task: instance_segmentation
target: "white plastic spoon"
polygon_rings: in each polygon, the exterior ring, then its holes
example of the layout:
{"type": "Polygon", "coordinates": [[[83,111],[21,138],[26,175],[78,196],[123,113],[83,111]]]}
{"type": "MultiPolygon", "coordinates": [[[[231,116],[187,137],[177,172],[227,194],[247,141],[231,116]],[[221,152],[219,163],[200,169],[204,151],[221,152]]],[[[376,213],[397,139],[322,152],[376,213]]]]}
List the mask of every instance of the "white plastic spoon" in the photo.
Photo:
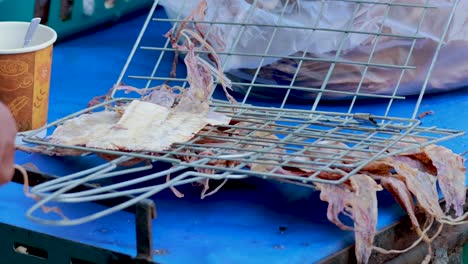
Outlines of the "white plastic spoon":
{"type": "Polygon", "coordinates": [[[33,18],[31,21],[25,36],[24,41],[23,47],[27,47],[30,44],[38,26],[40,24],[41,18],[37,17],[39,18],[33,18]]]}

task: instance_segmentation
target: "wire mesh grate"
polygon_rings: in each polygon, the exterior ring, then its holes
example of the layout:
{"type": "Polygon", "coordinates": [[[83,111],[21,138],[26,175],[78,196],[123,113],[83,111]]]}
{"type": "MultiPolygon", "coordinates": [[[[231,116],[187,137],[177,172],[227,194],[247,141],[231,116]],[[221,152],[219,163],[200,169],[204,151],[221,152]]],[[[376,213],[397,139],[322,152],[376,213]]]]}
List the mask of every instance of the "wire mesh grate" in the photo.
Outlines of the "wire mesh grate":
{"type": "MultiPolygon", "coordinates": [[[[219,54],[224,71],[231,80],[238,104],[227,103],[219,86],[212,93],[212,108],[231,117],[229,125],[207,126],[185,143],[174,144],[168,150],[149,153],[109,150],[50,143],[46,138],[36,138],[41,130],[27,136],[23,141],[56,149],[71,149],[87,153],[104,153],[122,157],[88,173],[67,176],[62,180],[39,186],[32,190],[35,194],[46,198],[29,211],[28,216],[46,202],[55,201],[67,202],[88,201],[119,195],[138,194],[136,200],[146,198],[172,186],[209,179],[245,178],[249,176],[273,179],[311,187],[313,182],[339,184],[377,160],[463,135],[462,131],[422,126],[417,117],[423,96],[432,90],[431,74],[448,33],[449,26],[459,1],[453,1],[442,8],[439,2],[427,0],[402,1],[326,0],[309,1],[289,0],[264,1],[260,0],[207,1],[207,17],[186,20],[198,1],[168,0],[154,3],[116,83],[147,89],[163,84],[187,87],[186,71],[177,60],[185,55],[171,46],[170,40],[153,33],[185,26],[204,31],[203,38],[213,45],[219,54]],[[109,172],[131,157],[171,163],[173,168],[137,179],[98,188],[95,194],[82,193],[68,194],[73,185],[121,174],[109,172]],[[162,177],[179,171],[182,175],[162,183],[141,188],[132,188],[135,183],[162,177]],[[338,7],[343,13],[337,24],[329,20],[331,11],[336,13],[338,7]],[[221,34],[226,45],[218,45],[210,38],[211,34],[221,34]],[[428,16],[443,16],[437,27],[432,26],[428,16]],[[293,18],[303,19],[308,16],[307,24],[294,23],[293,18]],[[117,191],[111,195],[102,193],[108,190],[117,190],[124,187],[126,191],[117,191]],[[261,15],[266,12],[274,13],[273,19],[261,15]],[[369,13],[379,13],[373,20],[368,18],[369,13]],[[226,6],[230,7],[230,15],[226,15],[226,6]],[[396,48],[391,46],[396,43],[404,43],[396,48]],[[157,12],[162,5],[165,12],[157,12]],[[421,46],[429,46],[421,53],[421,46]],[[395,26],[396,17],[402,18],[395,26]]],[[[113,88],[110,100],[56,121],[43,128],[49,131],[64,122],[87,112],[108,109],[117,103],[133,99],[129,96],[113,88]]],[[[74,221],[60,221],[55,224],[78,224],[109,214],[128,204],[74,221]]],[[[198,56],[209,58],[207,52],[197,51],[198,56]]]]}
{"type": "MultiPolygon", "coordinates": [[[[386,151],[404,136],[410,135],[427,139],[424,144],[430,144],[461,135],[463,132],[433,128],[423,128],[415,117],[429,80],[431,67],[427,68],[425,81],[413,106],[406,105],[412,112],[401,118],[390,116],[392,106],[406,97],[398,92],[406,72],[416,69],[412,55],[418,40],[423,40],[428,37],[423,34],[427,13],[438,9],[437,3],[432,1],[414,1],[410,3],[403,1],[296,1],[292,0],[272,1],[268,11],[275,10],[277,19],[271,23],[261,23],[251,18],[265,11],[265,1],[254,0],[243,3],[249,6],[242,12],[232,12],[238,16],[234,21],[216,14],[208,19],[187,19],[187,12],[194,8],[197,1],[177,1],[177,9],[171,10],[169,1],[155,1],[117,82],[148,88],[165,83],[186,87],[187,81],[184,71],[175,73],[174,68],[162,67],[177,58],[175,49],[171,47],[169,39],[156,41],[160,45],[146,45],[143,38],[150,33],[152,27],[163,27],[175,29],[182,24],[194,28],[205,26],[205,40],[213,31],[230,30],[232,44],[218,51],[227,72],[234,80],[232,84],[241,94],[241,104],[234,106],[216,100],[216,111],[230,114],[237,123],[226,128],[207,127],[188,143],[175,145],[169,152],[149,155],[114,151],[108,153],[160,160],[177,164],[183,161],[201,157],[215,160],[217,155],[224,155],[251,148],[253,152],[241,159],[231,159],[241,167],[246,167],[250,164],[276,165],[287,166],[295,156],[294,166],[305,166],[307,171],[313,171],[311,179],[320,180],[317,176],[323,171],[333,171],[339,168],[344,180],[359,168],[373,160],[394,154],[398,150],[386,151]],[[304,42],[329,33],[334,40],[334,52],[328,52],[326,56],[316,56],[306,48],[300,53],[286,55],[271,47],[277,36],[283,34],[281,30],[305,35],[304,42]],[[321,145],[320,149],[326,149],[324,160],[329,162],[297,162],[307,148],[313,148],[322,141],[346,143],[346,152],[339,155],[330,150],[338,146],[321,145]],[[400,58],[389,61],[378,54],[380,38],[409,42],[407,48],[397,54],[400,58]],[[387,88],[387,94],[370,90],[366,85],[377,85],[367,80],[380,71],[392,71],[397,78],[394,88],[387,88]],[[417,16],[404,32],[389,31],[386,22],[393,12],[403,11],[417,16]],[[325,27],[322,20],[332,7],[340,7],[343,3],[347,3],[345,12],[352,15],[340,25],[325,27]],[[356,115],[355,105],[362,98],[383,101],[380,116],[369,113],[356,115]],[[321,64],[325,74],[316,78],[317,86],[303,85],[301,74],[308,75],[311,71],[300,67],[308,63],[321,64]],[[300,7],[307,4],[313,4],[316,10],[314,19],[310,18],[306,26],[291,23],[288,16],[301,14],[300,7]],[[242,42],[251,27],[264,30],[262,40],[256,47],[248,52],[242,42]],[[346,55],[354,35],[363,36],[359,43],[370,49],[365,56],[355,57],[346,55]],[[353,23],[368,9],[381,13],[377,22],[370,26],[357,26],[353,23]],[[283,93],[273,93],[278,102],[271,108],[255,105],[258,94],[267,95],[279,90],[283,93]],[[319,104],[335,97],[347,97],[336,111],[320,111],[319,104]],[[353,74],[357,68],[360,78],[354,78],[355,83],[345,84],[332,75],[353,74]],[[229,143],[210,146],[210,156],[201,155],[208,145],[195,142],[206,140],[229,143]],[[140,60],[149,58],[152,51],[156,60],[153,66],[142,69],[139,64],[140,60]],[[232,61],[250,60],[251,68],[234,69],[232,61]],[[300,109],[292,109],[298,102],[291,99],[295,91],[303,91],[300,109]],[[365,155],[343,162],[350,152],[359,151],[365,155]],[[155,12],[160,5],[164,6],[167,17],[155,12]],[[246,133],[234,136],[230,131],[242,131],[246,133]],[[282,82],[277,78],[285,78],[288,82],[282,82]],[[269,139],[261,138],[267,134],[271,135],[269,139]],[[271,69],[276,65],[284,65],[276,69],[271,69]],[[280,151],[282,155],[276,155],[274,151],[280,151]],[[150,74],[141,74],[152,69],[150,74]],[[236,74],[245,78],[237,78],[236,74]],[[137,54],[145,51],[149,53],[137,54]]],[[[435,62],[458,1],[454,1],[449,13],[438,31],[437,46],[432,54],[426,54],[430,61],[435,62]]],[[[207,1],[208,8],[215,14],[230,1],[207,1]]],[[[240,172],[236,169],[204,164],[210,168],[219,171],[226,170],[240,172]]],[[[102,151],[81,147],[57,145],[56,147],[70,147],[91,152],[102,151]]],[[[50,144],[42,140],[31,140],[34,134],[24,140],[39,144],[50,144]]],[[[263,175],[280,176],[271,171],[264,171],[263,175]]],[[[112,97],[116,99],[118,91],[112,90],[112,97]]],[[[411,144],[406,147],[418,148],[419,144],[411,144]]],[[[207,56],[201,51],[198,56],[207,56]]],[[[237,3],[244,1],[231,1],[237,3]]]]}
{"type": "MultiPolygon", "coordinates": [[[[253,176],[290,179],[304,183],[317,182],[340,183],[373,161],[461,135],[461,132],[455,130],[421,127],[419,120],[401,118],[374,116],[367,114],[350,114],[335,112],[325,112],[259,107],[247,105],[232,105],[225,102],[212,105],[216,112],[223,113],[231,118],[231,122],[227,125],[212,126],[208,125],[187,142],[174,144],[167,150],[148,153],[144,152],[110,150],[50,143],[46,139],[35,138],[33,133],[27,142],[49,146],[53,148],[72,148],[85,153],[102,153],[171,163],[177,166],[189,167],[206,174],[225,172],[240,173],[253,176]],[[299,171],[303,172],[301,176],[292,176],[299,171]],[[399,147],[393,146],[401,143],[405,144],[399,147]]],[[[83,110],[82,112],[98,111],[102,108],[111,108],[116,104],[129,101],[128,98],[117,99],[83,110]]],[[[56,126],[81,114],[77,113],[51,124],[46,129],[56,126]]]]}
{"type": "MultiPolygon", "coordinates": [[[[187,20],[185,14],[198,1],[178,1],[172,7],[169,1],[156,1],[155,6],[162,2],[167,11],[174,7],[169,18],[154,16],[152,11],[142,31],[142,37],[149,27],[171,25],[176,28],[182,24],[188,27],[208,27],[205,39],[213,32],[225,30],[229,32],[221,36],[230,38],[229,46],[216,51],[221,55],[222,63],[236,90],[243,94],[242,104],[254,97],[282,98],[280,108],[288,107],[288,103],[301,102],[310,106],[311,111],[320,110],[320,104],[326,104],[327,99],[347,99],[347,113],[355,112],[355,104],[360,99],[384,99],[387,104],[382,115],[389,116],[395,100],[402,100],[412,89],[410,81],[414,77],[420,78],[418,98],[405,116],[415,118],[429,82],[431,72],[448,29],[457,1],[454,1],[449,14],[440,14],[446,16],[440,30],[435,30],[433,35],[427,36],[427,28],[430,21],[425,20],[427,13],[436,12],[439,6],[433,1],[415,1],[408,3],[400,1],[271,1],[283,7],[276,12],[277,19],[269,19],[267,23],[256,23],[264,10],[258,6],[265,1],[246,1],[252,4],[242,12],[238,13],[235,21],[216,15],[204,20],[197,19],[187,20]],[[288,46],[272,44],[278,41],[287,42],[286,36],[303,35],[302,42],[326,42],[330,47],[309,50],[309,46],[296,48],[301,51],[290,54],[280,49],[288,46]],[[301,4],[315,4],[316,11],[303,27],[291,22],[289,7],[301,4]],[[332,13],[333,3],[347,4],[345,12],[350,17],[337,26],[323,22],[325,13],[332,13]],[[389,31],[389,17],[398,12],[406,13],[416,17],[407,27],[396,32],[389,31]],[[378,21],[373,21],[372,26],[364,26],[361,17],[358,25],[352,23],[367,9],[381,13],[378,21]],[[433,38],[436,45],[426,52],[424,61],[421,61],[421,55],[414,55],[415,46],[429,38],[433,38]],[[242,43],[256,32],[264,36],[253,39],[258,43],[242,43]],[[384,46],[403,41],[403,47],[397,46],[393,49],[384,46]],[[362,45],[364,50],[351,49],[352,43],[362,45]],[[431,65],[425,66],[416,67],[419,62],[431,65]]],[[[180,77],[173,76],[160,65],[161,61],[171,60],[175,52],[168,40],[158,45],[148,45],[139,39],[130,55],[129,60],[117,83],[124,81],[131,83],[141,80],[146,88],[162,82],[182,83],[185,88],[186,78],[182,73],[180,77]],[[157,62],[151,73],[144,75],[135,72],[128,68],[137,50],[151,51],[156,52],[157,62]]],[[[225,1],[209,1],[208,6],[215,15],[222,6],[238,7],[225,1]]],[[[292,39],[290,44],[298,44],[292,39]]]]}

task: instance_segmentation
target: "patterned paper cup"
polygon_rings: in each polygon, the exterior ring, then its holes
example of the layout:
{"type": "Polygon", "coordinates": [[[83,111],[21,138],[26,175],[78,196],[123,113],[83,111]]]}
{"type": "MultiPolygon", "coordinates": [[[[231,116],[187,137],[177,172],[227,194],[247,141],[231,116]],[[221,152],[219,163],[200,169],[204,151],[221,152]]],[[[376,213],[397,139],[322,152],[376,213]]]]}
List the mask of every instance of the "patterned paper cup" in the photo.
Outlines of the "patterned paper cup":
{"type": "Polygon", "coordinates": [[[22,132],[34,130],[41,128],[47,123],[50,79],[51,71],[53,45],[57,38],[57,33],[52,29],[43,25],[39,25],[30,45],[23,49],[24,37],[26,33],[29,23],[23,22],[0,22],[0,101],[7,105],[11,111],[16,121],[18,131],[22,132]]]}

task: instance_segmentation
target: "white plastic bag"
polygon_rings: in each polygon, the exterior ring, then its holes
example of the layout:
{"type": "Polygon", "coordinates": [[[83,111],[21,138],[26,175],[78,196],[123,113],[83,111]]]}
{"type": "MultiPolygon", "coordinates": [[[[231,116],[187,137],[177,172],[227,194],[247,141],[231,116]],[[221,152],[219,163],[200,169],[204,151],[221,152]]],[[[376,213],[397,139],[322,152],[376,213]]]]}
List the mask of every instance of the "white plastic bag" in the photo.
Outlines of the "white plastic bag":
{"type": "MultiPolygon", "coordinates": [[[[383,4],[360,4],[350,1],[290,0],[290,4],[281,15],[284,0],[259,0],[256,8],[252,8],[251,0],[208,0],[204,21],[243,23],[249,24],[245,26],[219,23],[211,25],[224,41],[225,47],[220,51],[229,51],[242,54],[267,54],[268,57],[231,55],[223,66],[233,80],[249,82],[259,66],[263,66],[256,79],[256,83],[289,85],[298,65],[298,60],[280,58],[286,56],[301,56],[305,53],[306,57],[318,59],[304,61],[293,86],[319,89],[325,80],[331,65],[330,61],[359,62],[357,63],[336,63],[326,87],[325,98],[334,99],[349,98],[349,94],[333,92],[338,91],[350,93],[384,94],[392,95],[398,85],[397,95],[411,95],[419,93],[426,77],[439,41],[453,6],[453,0],[433,0],[428,3],[435,8],[419,8],[404,6],[393,6],[387,11],[388,6],[383,4]],[[366,69],[364,64],[368,63],[371,54],[370,63],[398,66],[415,66],[416,69],[405,70],[401,83],[397,83],[403,71],[398,67],[381,67],[371,66],[366,69]],[[377,31],[385,34],[411,36],[417,34],[424,38],[416,40],[411,56],[408,56],[414,39],[389,36],[374,37],[377,31]],[[365,70],[366,73],[358,92],[357,89],[365,70]],[[272,25],[283,25],[294,28],[276,27],[272,25]],[[326,30],[313,30],[305,29],[312,27],[326,30]],[[418,31],[418,26],[424,14],[424,18],[418,31]],[[260,24],[273,26],[254,26],[260,24]],[[344,30],[352,33],[346,35],[344,30]],[[238,39],[239,31],[243,32],[238,39]],[[375,51],[372,52],[376,40],[375,51]],[[338,49],[341,53],[336,57],[338,49]]],[[[468,80],[468,1],[460,1],[434,68],[426,92],[446,91],[463,87],[468,80]]],[[[175,18],[179,14],[181,19],[189,15],[198,3],[198,0],[159,0],[170,18],[175,18]]],[[[269,97],[277,96],[272,89],[254,89],[253,94],[269,97]]],[[[426,0],[396,0],[391,3],[398,3],[425,6],[426,0]]],[[[296,91],[295,96],[302,98],[315,97],[316,91],[296,91]]],[[[389,0],[375,0],[386,4],[389,0]]]]}

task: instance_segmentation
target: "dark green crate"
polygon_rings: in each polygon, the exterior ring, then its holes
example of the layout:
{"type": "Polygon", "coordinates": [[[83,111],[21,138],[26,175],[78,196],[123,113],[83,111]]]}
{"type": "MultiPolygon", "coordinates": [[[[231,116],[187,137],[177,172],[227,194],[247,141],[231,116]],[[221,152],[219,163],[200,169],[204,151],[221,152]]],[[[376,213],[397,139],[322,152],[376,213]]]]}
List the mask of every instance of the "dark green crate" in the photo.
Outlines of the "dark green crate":
{"type": "Polygon", "coordinates": [[[464,264],[468,264],[468,243],[467,243],[465,244],[464,245],[462,255],[463,262],[464,264]]]}

